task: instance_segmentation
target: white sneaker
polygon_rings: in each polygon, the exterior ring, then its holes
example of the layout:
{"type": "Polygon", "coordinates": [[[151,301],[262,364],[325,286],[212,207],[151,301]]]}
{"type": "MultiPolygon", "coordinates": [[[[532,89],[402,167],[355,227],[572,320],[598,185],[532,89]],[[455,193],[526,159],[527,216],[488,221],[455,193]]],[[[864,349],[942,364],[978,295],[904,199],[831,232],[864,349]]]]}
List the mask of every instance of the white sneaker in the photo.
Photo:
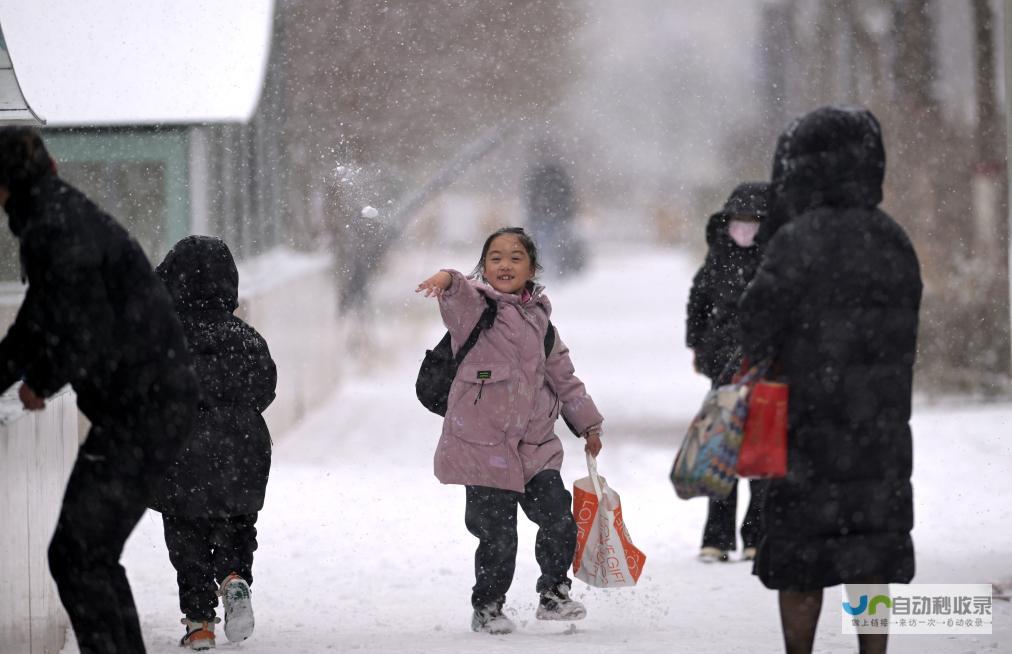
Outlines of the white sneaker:
{"type": "Polygon", "coordinates": [[[191,650],[198,651],[203,651],[211,649],[215,649],[215,642],[214,627],[218,620],[217,618],[209,621],[192,621],[184,617],[181,622],[186,628],[186,633],[181,639],[179,644],[183,647],[188,646],[191,650]]]}
{"type": "Polygon", "coordinates": [[[570,587],[566,584],[560,584],[555,588],[544,591],[540,594],[540,598],[535,617],[540,620],[580,620],[586,617],[586,608],[581,602],[571,599],[569,595],[570,587]]]}
{"type": "Polygon", "coordinates": [[[241,642],[247,639],[252,635],[254,628],[254,618],[251,599],[251,592],[249,586],[245,580],[233,573],[223,581],[219,590],[224,610],[224,632],[230,642],[241,642]]]}
{"type": "Polygon", "coordinates": [[[507,617],[502,612],[501,608],[496,604],[490,604],[483,608],[475,610],[472,617],[471,627],[474,632],[486,633],[495,635],[508,634],[516,630],[515,624],[507,617]]]}
{"type": "Polygon", "coordinates": [[[729,561],[729,552],[713,547],[708,546],[701,548],[698,556],[699,560],[705,563],[724,562],[729,561]]]}

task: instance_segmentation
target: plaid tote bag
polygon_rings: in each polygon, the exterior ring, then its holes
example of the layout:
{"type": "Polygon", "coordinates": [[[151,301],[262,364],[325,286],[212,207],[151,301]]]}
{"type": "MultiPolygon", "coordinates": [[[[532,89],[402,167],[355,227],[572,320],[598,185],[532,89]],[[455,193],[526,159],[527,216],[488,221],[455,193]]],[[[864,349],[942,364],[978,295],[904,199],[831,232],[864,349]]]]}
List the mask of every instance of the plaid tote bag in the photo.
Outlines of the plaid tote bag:
{"type": "Polygon", "coordinates": [[[736,468],[748,412],[748,398],[750,390],[764,369],[763,365],[750,368],[735,382],[709,391],[704,399],[702,407],[691,423],[675,459],[670,478],[678,497],[685,499],[701,496],[722,500],[728,497],[737,478],[736,468]]]}

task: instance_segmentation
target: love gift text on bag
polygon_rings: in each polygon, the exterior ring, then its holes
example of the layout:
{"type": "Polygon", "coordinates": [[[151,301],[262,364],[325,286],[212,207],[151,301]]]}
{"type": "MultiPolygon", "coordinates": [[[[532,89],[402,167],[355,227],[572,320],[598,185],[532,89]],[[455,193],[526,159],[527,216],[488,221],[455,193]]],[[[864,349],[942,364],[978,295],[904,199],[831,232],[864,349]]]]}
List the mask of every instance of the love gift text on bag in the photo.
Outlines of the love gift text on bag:
{"type": "Polygon", "coordinates": [[[633,545],[623,520],[619,495],[607,485],[606,480],[598,475],[595,458],[587,454],[589,476],[577,480],[574,484],[573,500],[574,504],[573,511],[578,530],[577,543],[573,566],[575,577],[594,587],[618,587],[635,585],[639,578],[646,560],[646,555],[633,545]]]}

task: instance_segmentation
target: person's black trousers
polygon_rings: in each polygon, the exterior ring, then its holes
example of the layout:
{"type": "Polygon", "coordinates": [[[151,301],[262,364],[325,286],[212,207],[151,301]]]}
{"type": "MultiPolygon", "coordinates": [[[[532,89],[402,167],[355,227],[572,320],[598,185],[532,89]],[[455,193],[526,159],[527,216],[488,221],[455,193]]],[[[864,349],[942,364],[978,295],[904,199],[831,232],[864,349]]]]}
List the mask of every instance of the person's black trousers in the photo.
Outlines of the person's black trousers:
{"type": "Polygon", "coordinates": [[[567,573],[575,553],[577,529],[572,513],[572,498],[565,486],[558,471],[548,470],[538,474],[526,485],[524,493],[480,486],[466,486],[466,503],[465,522],[469,532],[480,540],[475,555],[475,582],[472,595],[472,607],[479,609],[493,603],[502,606],[513,579],[517,550],[517,509],[518,503],[530,520],[539,526],[535,546],[535,556],[542,573],[535,588],[539,592],[552,588],[561,583],[572,585],[567,573]]]}
{"type": "MultiPolygon", "coordinates": [[[[710,499],[702,543],[702,547],[714,547],[723,551],[736,551],[736,539],[735,534],[738,485],[736,481],[731,493],[726,500],[722,501],[710,499]]],[[[768,480],[749,480],[750,497],[749,504],[741,528],[741,534],[744,548],[757,547],[763,535],[762,520],[762,507],[768,480]]]]}
{"type": "Polygon", "coordinates": [[[62,508],[48,552],[50,570],[76,636],[81,654],[143,654],[145,650],[136,609],[125,571],[119,561],[126,540],[142,516],[165,470],[189,435],[193,404],[188,396],[146,412],[149,406],[141,405],[130,415],[121,416],[105,424],[94,424],[79,453],[66,488],[62,508]]]}
{"type": "Polygon", "coordinates": [[[252,586],[253,554],[257,547],[255,522],[258,514],[254,514],[225,517],[194,517],[163,515],[164,534],[170,560],[177,573],[180,609],[188,619],[196,621],[213,620],[218,602],[217,591],[223,580],[234,572],[252,586]]]}

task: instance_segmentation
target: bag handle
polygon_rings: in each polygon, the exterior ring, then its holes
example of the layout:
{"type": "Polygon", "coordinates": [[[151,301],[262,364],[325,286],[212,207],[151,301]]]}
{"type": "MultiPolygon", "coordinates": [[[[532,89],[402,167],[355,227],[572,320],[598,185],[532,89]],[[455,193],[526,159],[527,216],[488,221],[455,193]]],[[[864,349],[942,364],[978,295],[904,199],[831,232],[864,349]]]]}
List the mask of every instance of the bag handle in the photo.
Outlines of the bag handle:
{"type": "Polygon", "coordinates": [[[588,475],[590,478],[596,494],[598,498],[599,504],[603,504],[606,497],[605,492],[607,485],[605,481],[600,478],[597,468],[596,459],[588,451],[586,455],[588,470],[588,475]]]}
{"type": "Polygon", "coordinates": [[[764,377],[771,366],[771,360],[767,359],[762,360],[751,366],[746,358],[743,362],[742,367],[732,383],[741,385],[741,386],[750,388],[760,379],[764,377]]]}

